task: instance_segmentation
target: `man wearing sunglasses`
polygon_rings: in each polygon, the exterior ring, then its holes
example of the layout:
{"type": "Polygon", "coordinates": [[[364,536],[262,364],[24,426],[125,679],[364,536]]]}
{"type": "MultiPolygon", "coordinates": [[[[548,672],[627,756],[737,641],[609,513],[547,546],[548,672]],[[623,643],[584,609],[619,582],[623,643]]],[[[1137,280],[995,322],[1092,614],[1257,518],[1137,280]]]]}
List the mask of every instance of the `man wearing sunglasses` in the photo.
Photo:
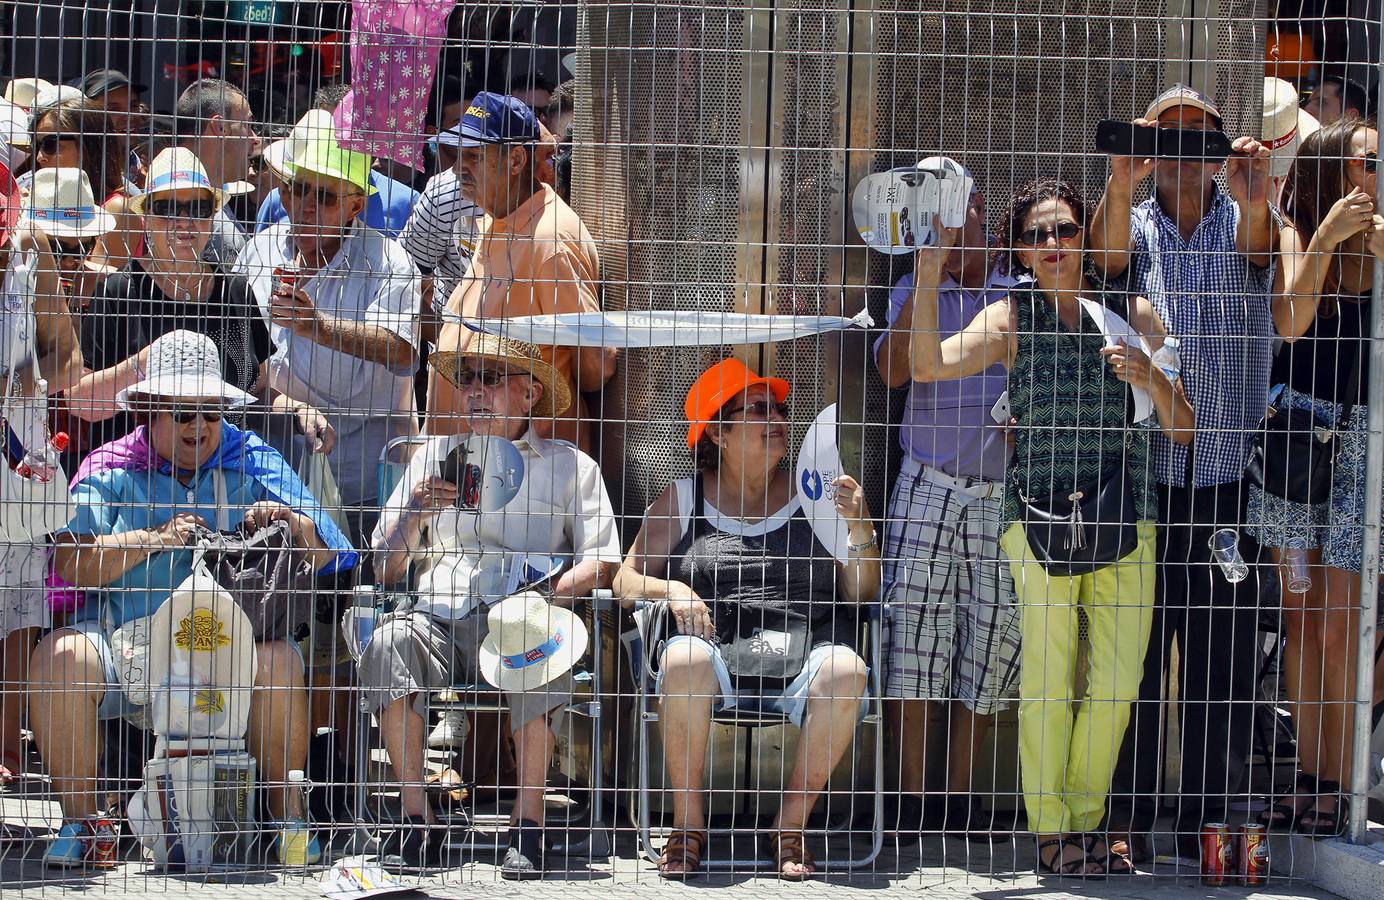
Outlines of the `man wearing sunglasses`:
{"type": "MultiPolygon", "coordinates": [[[[223,80],[207,78],[191,83],[178,99],[176,109],[181,146],[188,148],[201,161],[212,184],[222,188],[231,183],[248,180],[251,176],[251,159],[260,152],[260,141],[255,129],[255,118],[244,92],[223,80]]],[[[247,239],[246,230],[223,204],[212,218],[213,232],[207,248],[208,259],[227,271],[231,270],[247,239]]]]}
{"type": "MultiPolygon", "coordinates": [[[[1196,434],[1191,446],[1179,445],[1156,433],[1151,440],[1159,501],[1157,601],[1142,683],[1116,771],[1108,816],[1112,832],[1131,831],[1130,852],[1136,862],[1147,859],[1160,786],[1162,690],[1174,640],[1179,647],[1179,711],[1181,715],[1181,789],[1176,817],[1177,851],[1194,858],[1201,824],[1226,820],[1228,803],[1249,800],[1238,793],[1252,736],[1252,706],[1258,675],[1259,546],[1241,534],[1240,550],[1252,576],[1234,585],[1218,575],[1207,542],[1216,529],[1243,524],[1249,492],[1243,481],[1252,432],[1265,413],[1275,334],[1269,306],[1277,228],[1270,205],[1272,152],[1248,136],[1234,139],[1229,160],[1112,157],[1108,187],[1088,231],[1093,260],[1108,278],[1126,278],[1130,291],[1150,299],[1170,335],[1180,340],[1181,382],[1196,413],[1196,434]],[[1153,196],[1131,210],[1134,189],[1152,174],[1153,196]],[[1227,194],[1213,180],[1224,167],[1227,194]]],[[[1166,128],[1221,130],[1223,120],[1211,100],[1192,89],[1178,84],[1155,99],[1139,123],[1166,128]]]]}
{"type": "MultiPolygon", "coordinates": [[[[489,318],[598,311],[600,262],[594,241],[579,217],[538,175],[548,149],[542,128],[531,108],[515,97],[483,92],[472,100],[458,126],[450,131],[460,145],[459,192],[485,211],[471,268],[447,301],[447,311],[469,318],[489,318]]],[[[617,351],[600,347],[564,348],[544,349],[545,358],[561,373],[574,397],[600,389],[614,372],[617,351]]],[[[466,428],[458,415],[460,399],[449,383],[434,376],[428,386],[428,433],[450,435],[466,428]]],[[[570,440],[585,449],[593,444],[587,428],[578,423],[585,416],[579,399],[569,416],[536,424],[542,434],[570,440]]],[[[440,330],[437,346],[440,351],[464,352],[471,338],[469,331],[455,322],[446,322],[440,330]]]]}

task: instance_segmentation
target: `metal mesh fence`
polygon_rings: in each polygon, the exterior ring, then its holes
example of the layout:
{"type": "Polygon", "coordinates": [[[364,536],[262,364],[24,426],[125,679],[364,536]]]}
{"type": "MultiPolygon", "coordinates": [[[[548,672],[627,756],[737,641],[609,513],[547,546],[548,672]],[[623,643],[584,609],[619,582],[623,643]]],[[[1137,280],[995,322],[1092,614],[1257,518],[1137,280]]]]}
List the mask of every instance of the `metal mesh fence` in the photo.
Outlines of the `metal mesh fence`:
{"type": "Polygon", "coordinates": [[[1282,897],[1310,893],[1320,840],[1370,844],[1384,797],[1376,633],[1384,427],[1376,304],[1384,242],[1375,173],[1380,4],[1231,0],[519,2],[20,2],[1,3],[0,362],[6,466],[0,468],[0,889],[160,891],[217,883],[344,896],[364,879],[461,890],[538,877],[590,892],[693,878],[743,892],[813,876],[850,889],[934,886],[1058,889],[1131,869],[1163,891],[1239,882],[1282,897]]]}

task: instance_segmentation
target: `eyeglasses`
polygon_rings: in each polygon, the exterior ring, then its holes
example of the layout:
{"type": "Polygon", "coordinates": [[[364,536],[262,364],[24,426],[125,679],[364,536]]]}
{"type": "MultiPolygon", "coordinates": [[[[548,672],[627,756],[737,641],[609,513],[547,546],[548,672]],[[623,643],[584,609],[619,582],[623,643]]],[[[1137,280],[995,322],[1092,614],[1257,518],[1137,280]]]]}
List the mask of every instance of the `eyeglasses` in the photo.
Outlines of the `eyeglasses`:
{"type": "Polygon", "coordinates": [[[208,219],[215,213],[216,208],[214,199],[202,198],[196,200],[182,201],[170,199],[159,199],[149,200],[146,205],[146,214],[162,218],[208,219]]]}
{"type": "Polygon", "coordinates": [[[723,412],[721,418],[725,419],[734,416],[743,414],[745,419],[768,419],[772,413],[777,414],[780,418],[788,420],[790,411],[788,405],[768,400],[763,400],[749,403],[741,407],[723,412]]]}
{"type": "Polygon", "coordinates": [[[299,181],[289,181],[287,185],[289,193],[300,202],[312,197],[318,206],[329,208],[337,206],[347,198],[359,196],[358,192],[339,193],[299,181]]]}
{"type": "Polygon", "coordinates": [[[53,255],[60,261],[64,258],[72,259],[79,262],[87,258],[95,250],[97,242],[95,238],[87,240],[77,240],[62,238],[51,238],[53,255]]]}
{"type": "Polygon", "coordinates": [[[80,135],[69,133],[49,133],[41,136],[37,143],[37,152],[50,156],[58,154],[61,141],[80,141],[80,135]]]}
{"type": "Polygon", "coordinates": [[[473,370],[469,369],[459,369],[456,374],[456,380],[459,385],[468,387],[478,381],[483,387],[492,388],[498,386],[505,378],[530,374],[526,372],[508,372],[492,369],[473,370]]]}
{"type": "Polygon", "coordinates": [[[1369,151],[1364,154],[1363,161],[1365,170],[1372,173],[1376,172],[1378,160],[1377,152],[1373,151],[1369,151]]]}
{"type": "Polygon", "coordinates": [[[1080,233],[1080,226],[1071,222],[1063,222],[1053,229],[1032,228],[1019,234],[1019,241],[1026,245],[1038,247],[1045,244],[1054,237],[1060,242],[1072,240],[1080,233]]]}
{"type": "Polygon", "coordinates": [[[222,420],[223,414],[222,410],[216,409],[202,409],[198,410],[172,410],[168,413],[174,422],[179,425],[186,425],[194,423],[199,419],[208,424],[214,424],[222,420]]]}

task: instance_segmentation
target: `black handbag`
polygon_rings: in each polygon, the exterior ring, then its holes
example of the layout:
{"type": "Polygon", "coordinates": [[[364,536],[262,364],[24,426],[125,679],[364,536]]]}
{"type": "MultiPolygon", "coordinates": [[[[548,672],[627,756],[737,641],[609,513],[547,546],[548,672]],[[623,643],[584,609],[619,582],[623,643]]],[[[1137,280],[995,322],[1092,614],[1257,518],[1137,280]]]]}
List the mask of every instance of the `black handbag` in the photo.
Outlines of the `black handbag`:
{"type": "Polygon", "coordinates": [[[1354,407],[1360,367],[1357,358],[1345,396],[1350,399],[1343,406],[1336,426],[1326,422],[1310,410],[1297,408],[1279,409],[1271,407],[1259,426],[1251,445],[1245,477],[1269,494],[1292,502],[1313,505],[1328,502],[1331,491],[1334,463],[1340,445],[1338,430],[1346,427],[1354,407]]]}
{"type": "Polygon", "coordinates": [[[287,523],[276,521],[247,535],[244,530],[227,533],[201,530],[197,537],[197,551],[206,567],[218,584],[228,592],[249,618],[256,641],[299,640],[305,632],[308,618],[313,614],[316,579],[310,561],[295,558],[287,523]]]}
{"type": "Polygon", "coordinates": [[[1121,465],[1091,482],[1076,486],[1072,491],[1034,498],[1020,495],[1025,533],[1031,552],[1045,570],[1054,575],[1073,576],[1095,572],[1118,561],[1134,551],[1138,543],[1137,521],[1133,492],[1125,467],[1121,465]]]}

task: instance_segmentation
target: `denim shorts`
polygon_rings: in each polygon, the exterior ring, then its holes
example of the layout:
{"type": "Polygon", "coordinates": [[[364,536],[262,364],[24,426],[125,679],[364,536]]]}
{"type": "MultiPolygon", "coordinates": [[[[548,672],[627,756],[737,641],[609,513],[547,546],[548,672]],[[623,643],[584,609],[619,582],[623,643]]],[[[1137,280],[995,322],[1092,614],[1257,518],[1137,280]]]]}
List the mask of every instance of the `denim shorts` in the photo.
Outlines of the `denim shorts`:
{"type": "MultiPolygon", "coordinates": [[[[843,645],[825,644],[812,648],[800,674],[778,694],[751,694],[747,692],[737,692],[733,687],[730,674],[716,646],[701,638],[687,635],[678,635],[669,639],[664,646],[664,653],[683,642],[693,642],[708,651],[718,685],[718,695],[712,711],[718,713],[731,708],[784,715],[796,726],[801,727],[806,710],[810,687],[817,674],[837,649],[855,653],[854,649],[843,645]]],[[[868,710],[868,697],[861,697],[858,716],[863,717],[868,710]]],[[[661,667],[655,691],[660,693],[662,686],[662,672],[661,667]]]]}

